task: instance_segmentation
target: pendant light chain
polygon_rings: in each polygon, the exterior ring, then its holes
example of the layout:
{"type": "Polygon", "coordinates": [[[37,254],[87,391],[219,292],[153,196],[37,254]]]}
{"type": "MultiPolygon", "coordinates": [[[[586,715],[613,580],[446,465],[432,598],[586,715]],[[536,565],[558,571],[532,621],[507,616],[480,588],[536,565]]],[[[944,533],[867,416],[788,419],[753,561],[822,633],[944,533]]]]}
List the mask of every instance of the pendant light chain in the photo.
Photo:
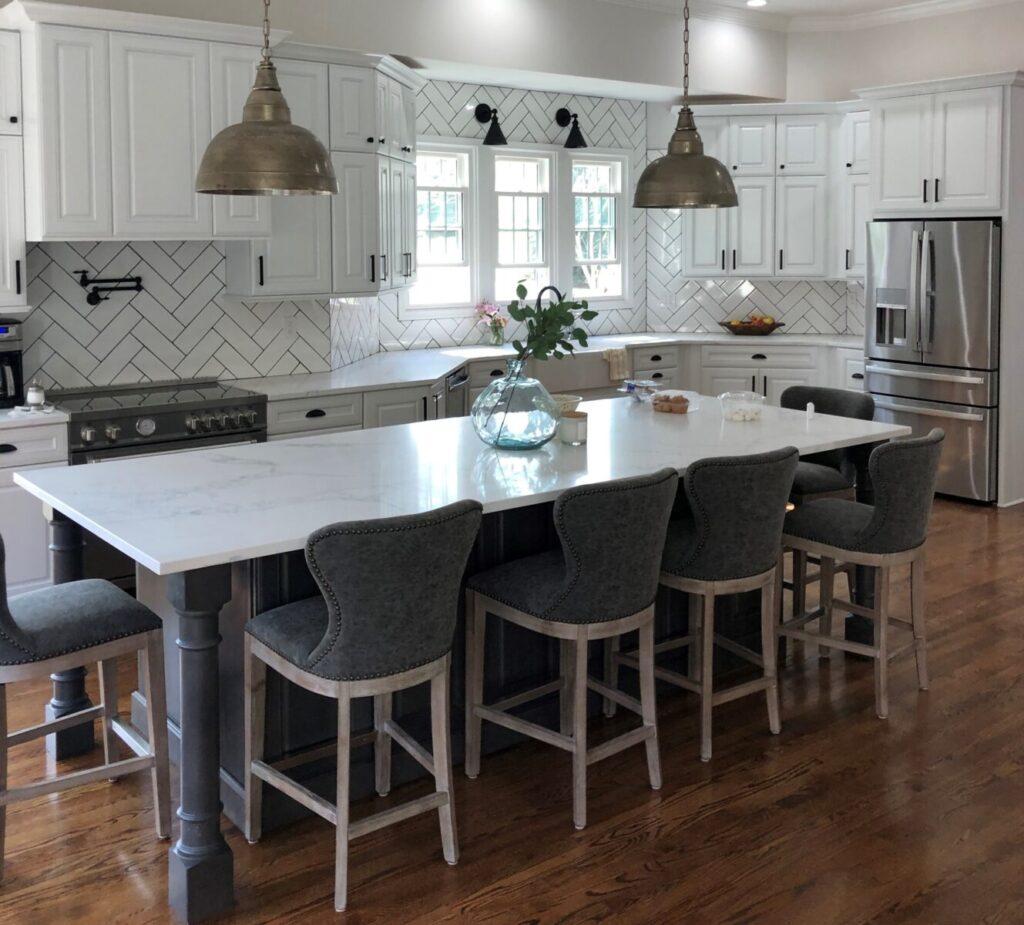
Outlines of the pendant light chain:
{"type": "Polygon", "coordinates": [[[688,107],[689,85],[689,45],[690,33],[689,28],[690,12],[688,0],[685,1],[684,8],[684,31],[683,35],[684,47],[684,54],[683,59],[684,67],[683,90],[683,106],[688,107]]]}
{"type": "Polygon", "coordinates": [[[264,14],[262,26],[263,36],[262,58],[264,62],[269,62],[270,58],[270,0],[263,0],[264,14]]]}

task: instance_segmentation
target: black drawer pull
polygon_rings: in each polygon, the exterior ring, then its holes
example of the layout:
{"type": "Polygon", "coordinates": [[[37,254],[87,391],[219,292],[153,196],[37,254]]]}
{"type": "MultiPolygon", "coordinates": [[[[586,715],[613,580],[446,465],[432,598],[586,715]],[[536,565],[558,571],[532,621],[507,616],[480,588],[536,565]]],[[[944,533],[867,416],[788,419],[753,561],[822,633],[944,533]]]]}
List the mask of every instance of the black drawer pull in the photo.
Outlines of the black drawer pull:
{"type": "Polygon", "coordinates": [[[664,374],[659,372],[656,372],[652,374],[652,380],[656,380],[664,378],[664,374]]]}
{"type": "Polygon", "coordinates": [[[500,369],[495,369],[490,372],[490,377],[499,377],[505,375],[505,371],[500,369]]]}
{"type": "Polygon", "coordinates": [[[15,261],[16,294],[20,295],[22,291],[21,259],[15,261]]]}
{"type": "Polygon", "coordinates": [[[258,256],[258,285],[262,288],[265,284],[265,262],[263,256],[258,256]]]}
{"type": "Polygon", "coordinates": [[[326,416],[326,412],[322,409],[313,409],[305,413],[305,417],[310,419],[315,418],[322,418],[326,416]]]}
{"type": "Polygon", "coordinates": [[[866,376],[862,373],[855,373],[851,375],[851,379],[858,380],[863,380],[866,376]]]}
{"type": "Polygon", "coordinates": [[[851,270],[851,253],[850,249],[846,249],[845,254],[845,270],[851,270]]]}
{"type": "Polygon", "coordinates": [[[767,359],[766,355],[762,353],[757,353],[751,356],[751,360],[760,360],[762,361],[767,359]]]}
{"type": "Polygon", "coordinates": [[[376,273],[376,260],[375,255],[370,255],[370,282],[373,283],[377,282],[376,273]]]}
{"type": "Polygon", "coordinates": [[[17,446],[10,444],[0,444],[0,454],[12,453],[17,451],[17,446]]]}
{"type": "Polygon", "coordinates": [[[661,362],[662,360],[661,354],[660,356],[656,354],[651,356],[651,362],[661,362]]]}

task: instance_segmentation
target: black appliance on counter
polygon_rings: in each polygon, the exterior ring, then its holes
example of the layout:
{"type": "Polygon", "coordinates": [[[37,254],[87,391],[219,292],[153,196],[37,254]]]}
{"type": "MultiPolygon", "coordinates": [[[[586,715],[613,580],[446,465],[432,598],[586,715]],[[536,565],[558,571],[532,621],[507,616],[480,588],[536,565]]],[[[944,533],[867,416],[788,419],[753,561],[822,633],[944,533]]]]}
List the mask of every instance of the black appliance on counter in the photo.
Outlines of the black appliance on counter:
{"type": "Polygon", "coordinates": [[[18,321],[0,319],[0,410],[25,404],[21,333],[21,325],[18,321]]]}
{"type": "MultiPolygon", "coordinates": [[[[71,465],[96,464],[142,456],[187,452],[226,445],[265,442],[267,433],[267,396],[211,380],[184,380],[166,383],[150,383],[50,392],[50,400],[70,417],[68,440],[71,465]]],[[[84,577],[109,579],[124,589],[135,589],[135,562],[108,544],[87,533],[84,554],[84,577]]]]}

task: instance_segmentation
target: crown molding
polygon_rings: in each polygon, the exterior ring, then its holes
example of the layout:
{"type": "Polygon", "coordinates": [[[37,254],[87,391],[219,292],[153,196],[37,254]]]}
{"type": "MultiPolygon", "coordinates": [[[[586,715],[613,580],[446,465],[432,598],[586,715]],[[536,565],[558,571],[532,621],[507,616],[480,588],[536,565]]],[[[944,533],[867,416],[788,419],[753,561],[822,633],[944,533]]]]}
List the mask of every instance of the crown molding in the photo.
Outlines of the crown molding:
{"type": "MultiPolygon", "coordinates": [[[[707,0],[692,0],[690,5],[692,18],[722,22],[727,22],[775,31],[787,31],[790,17],[759,10],[722,6],[707,0]]],[[[684,7],[683,0],[599,0],[602,2],[682,16],[684,7]]]]}

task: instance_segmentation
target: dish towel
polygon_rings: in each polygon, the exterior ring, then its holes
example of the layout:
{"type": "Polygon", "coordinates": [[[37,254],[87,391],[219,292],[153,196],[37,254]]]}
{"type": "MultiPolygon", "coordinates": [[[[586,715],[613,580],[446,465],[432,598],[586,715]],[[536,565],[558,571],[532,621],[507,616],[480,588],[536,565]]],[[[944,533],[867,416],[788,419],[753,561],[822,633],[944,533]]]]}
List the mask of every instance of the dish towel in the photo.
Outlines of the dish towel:
{"type": "Polygon", "coordinates": [[[624,380],[630,376],[630,372],[627,351],[623,348],[609,349],[603,352],[603,357],[607,362],[609,366],[609,377],[610,381],[620,381],[624,380]]]}

